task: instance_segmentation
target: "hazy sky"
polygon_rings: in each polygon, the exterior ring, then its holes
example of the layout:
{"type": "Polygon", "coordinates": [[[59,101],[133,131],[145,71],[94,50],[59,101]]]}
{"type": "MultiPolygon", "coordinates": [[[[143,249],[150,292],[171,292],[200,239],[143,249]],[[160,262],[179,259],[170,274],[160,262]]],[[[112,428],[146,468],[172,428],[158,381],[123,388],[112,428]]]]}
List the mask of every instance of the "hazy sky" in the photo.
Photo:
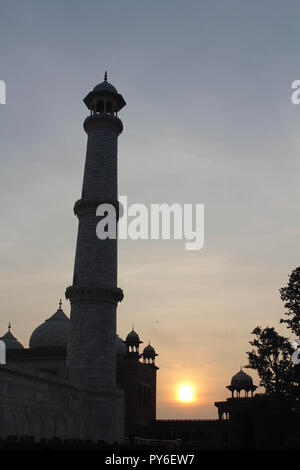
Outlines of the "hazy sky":
{"type": "MultiPolygon", "coordinates": [[[[217,414],[213,402],[229,396],[226,388],[232,375],[245,363],[252,329],[257,325],[276,326],[284,312],[277,289],[286,284],[289,273],[298,265],[300,248],[299,195],[300,106],[291,104],[291,82],[300,78],[299,25],[300,1],[165,0],[81,1],[26,1],[2,0],[0,8],[0,77],[7,85],[7,105],[0,105],[1,211],[0,247],[1,333],[6,333],[8,321],[12,321],[12,331],[26,347],[33,329],[53,313],[72,278],[77,226],[72,204],[80,197],[86,144],[82,123],[88,113],[81,99],[103,78],[104,69],[108,69],[108,78],[124,96],[127,106],[119,113],[125,128],[119,139],[119,194],[128,196],[130,202],[205,203],[205,247],[199,252],[185,251],[183,241],[121,241],[119,253],[119,283],[126,295],[118,310],[118,332],[124,338],[133,324],[145,344],[150,339],[158,353],[158,417],[216,418],[217,414]],[[193,384],[197,398],[193,405],[178,405],[173,397],[180,382],[193,384]]],[[[69,303],[64,299],[63,308],[69,315],[69,303]]]]}

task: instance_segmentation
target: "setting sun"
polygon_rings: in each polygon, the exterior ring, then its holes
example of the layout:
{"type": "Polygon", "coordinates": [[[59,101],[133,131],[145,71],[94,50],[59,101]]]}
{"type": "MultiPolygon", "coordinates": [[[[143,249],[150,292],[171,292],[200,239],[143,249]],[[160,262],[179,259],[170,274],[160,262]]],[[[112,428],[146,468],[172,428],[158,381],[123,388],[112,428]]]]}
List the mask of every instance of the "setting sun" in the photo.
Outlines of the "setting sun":
{"type": "Polygon", "coordinates": [[[183,385],[185,386],[181,386],[178,391],[178,397],[179,401],[184,402],[189,402],[193,401],[193,389],[192,387],[188,385],[183,385]]]}

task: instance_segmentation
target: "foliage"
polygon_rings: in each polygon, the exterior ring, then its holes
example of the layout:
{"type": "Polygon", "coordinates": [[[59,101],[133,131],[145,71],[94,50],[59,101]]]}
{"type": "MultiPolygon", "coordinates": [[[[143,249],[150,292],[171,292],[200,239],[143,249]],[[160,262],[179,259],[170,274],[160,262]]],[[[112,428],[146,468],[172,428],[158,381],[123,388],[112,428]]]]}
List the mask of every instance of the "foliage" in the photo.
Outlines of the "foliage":
{"type": "Polygon", "coordinates": [[[291,329],[294,334],[298,337],[300,336],[300,267],[295,268],[289,277],[288,283],[286,287],[280,289],[281,298],[284,302],[284,306],[287,310],[286,315],[290,317],[290,318],[280,320],[281,323],[287,323],[287,328],[291,329]]]}
{"type": "Polygon", "coordinates": [[[251,333],[256,337],[250,343],[253,347],[252,351],[247,352],[249,364],[246,367],[256,370],[260,379],[260,386],[264,387],[266,394],[282,394],[288,396],[296,395],[296,377],[295,368],[290,356],[294,351],[288,339],[278,334],[273,327],[267,327],[263,329],[258,325],[251,333]]]}

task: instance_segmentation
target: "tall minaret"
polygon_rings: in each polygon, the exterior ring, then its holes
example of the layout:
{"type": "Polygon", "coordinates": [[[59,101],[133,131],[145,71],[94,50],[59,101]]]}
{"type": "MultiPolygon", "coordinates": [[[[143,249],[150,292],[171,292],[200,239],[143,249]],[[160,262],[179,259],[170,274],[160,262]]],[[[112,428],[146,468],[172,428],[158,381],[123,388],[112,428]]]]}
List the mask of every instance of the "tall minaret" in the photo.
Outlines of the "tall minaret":
{"type": "Polygon", "coordinates": [[[75,203],[74,210],[79,222],[73,281],[73,285],[66,289],[66,297],[71,301],[71,311],[70,332],[67,357],[67,374],[69,379],[75,383],[97,390],[101,388],[113,391],[116,380],[115,348],[116,338],[116,304],[123,299],[123,292],[117,285],[117,239],[100,240],[96,234],[96,226],[100,219],[96,214],[96,208],[102,203],[112,203],[118,212],[117,157],[117,145],[118,137],[123,128],[122,122],[117,116],[118,111],[122,109],[126,103],[114,86],[107,82],[107,76],[105,72],[104,81],[95,87],[83,101],[91,112],[84,122],[84,128],[88,136],[82,193],[81,198],[75,203]]]}

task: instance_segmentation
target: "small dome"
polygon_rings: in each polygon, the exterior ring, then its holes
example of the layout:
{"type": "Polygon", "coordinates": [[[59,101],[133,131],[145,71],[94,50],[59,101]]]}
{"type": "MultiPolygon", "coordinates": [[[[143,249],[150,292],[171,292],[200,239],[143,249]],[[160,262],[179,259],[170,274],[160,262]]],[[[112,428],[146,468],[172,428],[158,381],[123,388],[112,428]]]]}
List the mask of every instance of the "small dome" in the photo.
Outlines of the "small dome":
{"type": "Polygon", "coordinates": [[[8,350],[24,349],[23,345],[19,342],[18,343],[17,338],[14,337],[10,330],[11,328],[10,324],[9,324],[7,333],[4,336],[0,337],[0,340],[4,341],[6,345],[6,349],[8,350]]]}
{"type": "Polygon", "coordinates": [[[113,85],[106,81],[103,81],[103,82],[99,84],[94,87],[93,91],[110,91],[117,94],[118,93],[116,88],[113,85]]]}
{"type": "Polygon", "coordinates": [[[67,343],[69,328],[69,323],[70,321],[61,308],[61,301],[58,310],[48,319],[34,330],[30,338],[29,346],[30,348],[53,347],[66,347],[67,343]]]}
{"type": "Polygon", "coordinates": [[[156,355],[155,350],[150,344],[150,343],[144,348],[143,352],[143,356],[147,358],[155,358],[156,355]]]}
{"type": "Polygon", "coordinates": [[[126,339],[126,343],[129,345],[136,345],[138,346],[141,342],[137,333],[136,333],[133,328],[132,331],[127,335],[126,339]]]}
{"type": "Polygon", "coordinates": [[[235,387],[253,386],[253,382],[252,378],[241,369],[238,373],[233,376],[231,380],[231,385],[235,387]]]}
{"type": "Polygon", "coordinates": [[[117,334],[116,337],[116,350],[117,354],[121,355],[125,355],[126,353],[126,347],[123,340],[117,334]]]}
{"type": "Polygon", "coordinates": [[[104,81],[94,87],[93,91],[110,91],[117,94],[118,93],[116,88],[113,85],[108,82],[107,81],[107,71],[105,71],[104,77],[104,81]]]}

